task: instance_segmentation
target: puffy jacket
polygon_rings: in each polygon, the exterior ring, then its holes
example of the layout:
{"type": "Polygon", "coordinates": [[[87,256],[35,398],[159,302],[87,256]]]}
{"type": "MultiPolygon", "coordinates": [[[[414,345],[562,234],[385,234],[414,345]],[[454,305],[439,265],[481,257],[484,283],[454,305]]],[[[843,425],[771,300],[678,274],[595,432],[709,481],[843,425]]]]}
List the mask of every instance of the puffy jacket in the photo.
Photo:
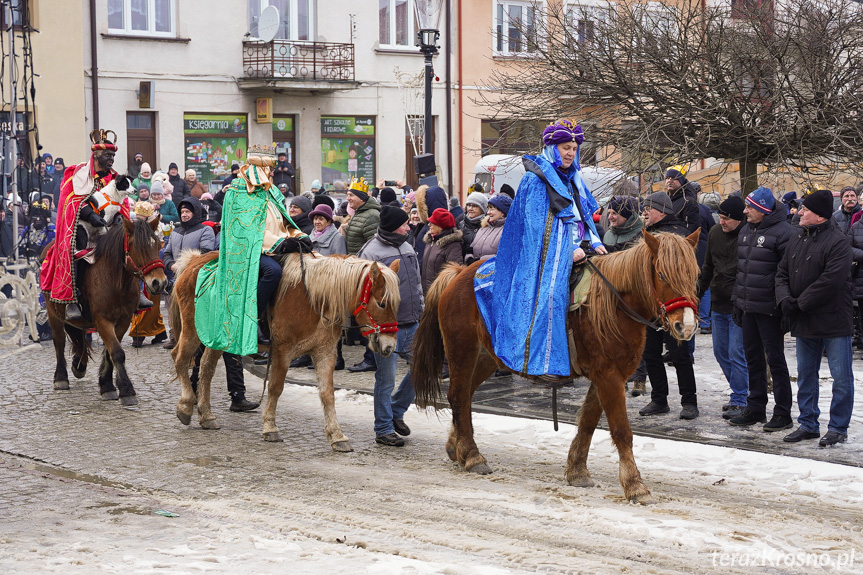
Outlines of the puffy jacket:
{"type": "Polygon", "coordinates": [[[801,229],[789,239],[784,256],[779,264],[776,276],[775,298],[778,305],[786,298],[795,298],[800,309],[798,313],[791,314],[791,333],[793,337],[814,338],[826,338],[851,336],[853,331],[853,306],[850,274],[853,260],[850,242],[845,234],[830,220],[821,224],[801,229]]]}
{"type": "Polygon", "coordinates": [[[338,231],[335,225],[330,225],[321,236],[315,238],[314,233],[310,234],[310,238],[312,242],[314,250],[323,255],[347,254],[345,239],[338,231]]]}
{"type": "Polygon", "coordinates": [[[863,209],[858,203],[850,213],[845,212],[844,208],[840,208],[839,210],[835,211],[831,219],[843,233],[848,234],[851,226],[851,222],[853,215],[859,212],[863,209]]]}
{"type": "Polygon", "coordinates": [[[603,236],[603,243],[609,252],[621,251],[630,247],[641,237],[643,228],[643,222],[638,213],[633,212],[626,221],[623,226],[619,227],[610,226],[603,236]]]}
{"type": "Polygon", "coordinates": [[[695,188],[690,181],[683,185],[670,195],[675,217],[682,222],[684,226],[688,229],[690,234],[701,226],[701,218],[699,210],[699,205],[697,201],[697,193],[695,188]]]}
{"type": "Polygon", "coordinates": [[[396,260],[401,260],[398,273],[401,302],[398,309],[397,320],[400,325],[415,323],[419,321],[424,307],[424,298],[418,257],[415,251],[407,241],[403,241],[401,236],[379,230],[377,234],[362,247],[358,254],[360,258],[376,261],[383,265],[389,265],[396,260]]]}
{"type": "Polygon", "coordinates": [[[863,299],[863,219],[860,219],[851,226],[849,234],[850,238],[853,258],[852,275],[852,299],[859,300],[863,299]]]}
{"type": "Polygon", "coordinates": [[[775,279],[777,267],[785,252],[789,238],[793,235],[794,229],[786,220],[785,210],[777,209],[767,215],[757,226],[747,223],[743,224],[738,237],[738,262],[737,275],[732,302],[746,312],[774,315],[779,314],[775,300],[775,279]]]}
{"type": "Polygon", "coordinates": [[[738,235],[745,224],[741,223],[737,228],[727,233],[718,225],[712,227],[708,235],[705,257],[701,270],[698,286],[699,300],[709,287],[711,296],[711,310],[720,313],[729,314],[733,312],[732,298],[737,275],[738,257],[738,235]]]}
{"type": "Polygon", "coordinates": [[[191,194],[184,178],[178,174],[173,176],[169,175],[168,179],[173,187],[172,200],[177,200],[177,203],[191,194]]]}
{"type": "Polygon", "coordinates": [[[421,263],[421,271],[423,292],[426,293],[446,262],[463,263],[462,231],[456,229],[445,230],[434,239],[429,231],[422,240],[426,245],[425,255],[421,263]]]}
{"type": "Polygon", "coordinates": [[[161,221],[167,223],[180,222],[179,214],[176,206],[173,201],[167,199],[157,208],[161,216],[161,221]]]}
{"type": "Polygon", "coordinates": [[[371,196],[355,213],[348,222],[345,234],[347,250],[348,254],[353,255],[359,252],[363,245],[374,236],[379,225],[381,208],[377,201],[371,196]]]}
{"type": "Polygon", "coordinates": [[[465,258],[465,263],[470,263],[480,259],[485,256],[491,256],[496,254],[503,229],[505,224],[506,218],[499,219],[492,223],[488,223],[487,218],[483,218],[482,226],[476,233],[465,258]]]}
{"type": "MultiPolygon", "coordinates": [[[[180,225],[174,227],[163,253],[162,259],[169,273],[173,273],[171,268],[183,250],[194,249],[205,253],[216,249],[214,230],[209,226],[199,223],[187,228],[180,225]]],[[[181,201],[181,205],[189,205],[192,209],[195,219],[199,222],[206,220],[206,214],[199,200],[192,196],[181,201]]]]}

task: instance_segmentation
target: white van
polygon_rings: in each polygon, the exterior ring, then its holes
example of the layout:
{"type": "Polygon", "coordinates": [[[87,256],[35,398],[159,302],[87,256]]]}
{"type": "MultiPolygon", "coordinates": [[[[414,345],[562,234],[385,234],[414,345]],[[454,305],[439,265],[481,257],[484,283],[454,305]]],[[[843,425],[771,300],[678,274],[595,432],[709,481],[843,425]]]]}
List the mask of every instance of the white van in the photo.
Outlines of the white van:
{"type": "MultiPolygon", "coordinates": [[[[498,193],[503,184],[508,184],[516,191],[525,172],[521,156],[513,155],[494,154],[485,156],[478,161],[474,169],[474,182],[481,184],[485,193],[491,195],[498,193]]],[[[583,180],[598,202],[612,195],[612,191],[614,184],[625,178],[625,173],[620,170],[612,168],[586,166],[581,169],[583,180]]]]}

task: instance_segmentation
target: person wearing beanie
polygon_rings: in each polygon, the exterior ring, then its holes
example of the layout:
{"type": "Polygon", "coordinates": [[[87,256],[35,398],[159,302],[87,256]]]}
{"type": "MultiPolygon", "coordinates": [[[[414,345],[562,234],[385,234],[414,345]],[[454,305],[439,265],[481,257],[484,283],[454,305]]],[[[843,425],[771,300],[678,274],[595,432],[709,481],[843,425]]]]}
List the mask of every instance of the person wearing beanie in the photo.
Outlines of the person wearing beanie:
{"type": "Polygon", "coordinates": [[[150,190],[148,184],[141,184],[137,189],[137,194],[132,198],[137,202],[145,201],[149,202],[150,198],[150,190]]]}
{"type": "Polygon", "coordinates": [[[185,171],[185,185],[188,190],[188,194],[198,199],[200,199],[203,193],[207,192],[206,186],[197,179],[197,174],[195,170],[190,168],[185,171]]]}
{"type": "Polygon", "coordinates": [[[207,192],[202,195],[200,201],[205,211],[205,221],[209,222],[218,223],[221,221],[222,206],[216,201],[211,193],[207,192]]]}
{"type": "Polygon", "coordinates": [[[319,193],[323,192],[322,187],[323,187],[321,181],[318,179],[314,179],[311,184],[310,189],[313,193],[319,193]]]}
{"type": "Polygon", "coordinates": [[[139,189],[141,184],[145,184],[149,188],[151,187],[152,175],[151,167],[148,162],[143,162],[140,167],[140,172],[138,176],[133,180],[132,184],[135,189],[139,189]]]}
{"type": "Polygon", "coordinates": [[[465,256],[470,252],[470,248],[477,232],[481,227],[486,215],[488,204],[488,198],[482,192],[474,191],[469,194],[465,201],[465,209],[464,216],[460,223],[457,219],[457,224],[463,232],[464,236],[465,256]]]}
{"type": "Polygon", "coordinates": [[[515,198],[515,190],[508,184],[503,184],[500,189],[499,193],[502,194],[506,195],[513,199],[515,198]]]}
{"type": "Polygon", "coordinates": [[[310,236],[314,227],[309,215],[313,208],[312,203],[309,199],[303,196],[297,196],[290,199],[288,210],[289,214],[298,228],[310,236]]]}
{"type": "Polygon", "coordinates": [[[792,336],[796,337],[798,428],[784,438],[785,442],[794,443],[820,437],[819,408],[820,367],[824,354],[829,358],[828,365],[833,382],[827,434],[820,438],[819,447],[826,447],[845,442],[854,404],[854,381],[852,370],[853,305],[851,279],[853,260],[852,248],[845,233],[831,220],[833,196],[829,190],[816,190],[804,199],[800,214],[800,231],[791,237],[776,274],[775,296],[785,316],[790,318],[792,336]]]}
{"type": "Polygon", "coordinates": [[[402,202],[402,208],[406,213],[410,214],[411,210],[415,207],[416,199],[415,201],[416,194],[413,190],[403,195],[402,202]]]}
{"type": "Polygon", "coordinates": [[[642,235],[643,223],[639,215],[637,198],[630,196],[615,196],[608,203],[606,209],[609,224],[609,228],[603,238],[603,243],[609,252],[621,251],[634,245],[642,235]]]}
{"type": "MultiPolygon", "coordinates": [[[[691,420],[699,416],[696,385],[692,355],[689,342],[679,342],[666,332],[660,331],[647,327],[643,359],[647,374],[651,383],[651,401],[638,412],[642,416],[651,416],[668,413],[670,409],[668,404],[669,386],[665,363],[670,361],[676,372],[681,404],[680,419],[691,420]],[[669,350],[667,358],[663,356],[664,346],[669,350]]],[[[644,200],[642,208],[645,221],[645,230],[652,234],[664,232],[687,237],[691,233],[681,220],[677,219],[672,200],[667,193],[657,192],[650,195],[644,200]]]]}
{"type": "Polygon", "coordinates": [[[177,204],[190,195],[190,191],[183,177],[179,176],[178,165],[172,161],[168,168],[168,180],[173,187],[172,200],[177,204]]]}
{"type": "Polygon", "coordinates": [[[431,285],[445,263],[452,262],[460,264],[464,263],[463,248],[463,231],[456,229],[456,220],[446,208],[436,208],[428,219],[428,230],[423,238],[426,248],[421,265],[421,270],[423,293],[427,293],[431,285]]]}
{"type": "Polygon", "coordinates": [[[713,353],[730,387],[730,399],[723,407],[723,418],[727,420],[741,415],[746,406],[749,384],[746,360],[744,352],[742,330],[733,320],[732,314],[733,308],[732,298],[737,275],[738,253],[738,238],[744,219],[744,201],[737,197],[730,197],[719,204],[719,224],[711,228],[708,234],[706,253],[698,285],[699,299],[709,290],[713,347],[713,353]]]}
{"type": "Polygon", "coordinates": [[[415,394],[409,369],[394,393],[397,362],[400,355],[411,363],[411,344],[423,310],[424,302],[418,256],[408,240],[409,233],[408,214],[396,206],[382,206],[380,214],[380,224],[375,236],[358,252],[358,257],[378,262],[381,266],[388,266],[395,261],[400,262],[398,271],[400,300],[397,318],[399,328],[395,352],[385,357],[375,354],[374,359],[376,365],[374,393],[374,430],[376,443],[386,446],[400,447],[405,445],[404,437],[412,432],[403,419],[414,399],[415,394]]]}
{"type": "MultiPolygon", "coordinates": [[[[233,181],[233,180],[239,176],[240,166],[236,163],[231,164],[231,171],[229,175],[223,180],[221,185],[223,189],[230,185],[233,181]]],[[[214,198],[218,201],[219,199],[218,197],[214,198]]]]}
{"type": "Polygon", "coordinates": [[[162,219],[161,221],[165,223],[174,223],[180,220],[178,211],[176,205],[170,200],[165,199],[163,189],[162,181],[158,180],[153,182],[150,192],[150,201],[156,208],[162,219]]]}
{"type": "Polygon", "coordinates": [[[495,255],[497,252],[500,239],[512,202],[508,195],[497,194],[488,200],[486,215],[482,220],[482,225],[475,235],[470,245],[466,250],[465,263],[468,263],[495,255]]]}
{"type": "Polygon", "coordinates": [[[391,187],[385,187],[380,190],[379,195],[379,200],[382,207],[388,205],[397,207],[401,207],[401,204],[398,202],[396,193],[391,187]]]}
{"type": "Polygon", "coordinates": [[[695,182],[690,182],[686,179],[687,167],[682,164],[669,167],[665,174],[665,181],[667,193],[673,204],[673,212],[678,220],[680,220],[691,233],[700,227],[700,218],[698,208],[697,193],[700,188],[695,182]]]}
{"type": "Polygon", "coordinates": [[[133,160],[129,165],[127,169],[127,175],[134,179],[138,177],[140,173],[142,165],[144,161],[142,153],[135,153],[133,160]]]}
{"type": "MultiPolygon", "coordinates": [[[[749,390],[744,411],[728,421],[733,426],[751,426],[765,421],[768,398],[767,365],[773,378],[773,394],[775,402],[772,418],[762,429],[769,433],[792,427],[791,413],[792,401],[791,384],[785,357],[782,314],[777,305],[775,287],[777,268],[785,253],[794,228],[788,223],[785,209],[775,209],[776,203],[772,191],[765,187],[759,187],[745,197],[743,213],[746,219],[738,234],[738,254],[737,273],[733,295],[732,319],[742,329],[742,340],[747,366],[749,390]]],[[[725,202],[719,206],[721,214],[724,206],[729,206],[725,202]]]]}

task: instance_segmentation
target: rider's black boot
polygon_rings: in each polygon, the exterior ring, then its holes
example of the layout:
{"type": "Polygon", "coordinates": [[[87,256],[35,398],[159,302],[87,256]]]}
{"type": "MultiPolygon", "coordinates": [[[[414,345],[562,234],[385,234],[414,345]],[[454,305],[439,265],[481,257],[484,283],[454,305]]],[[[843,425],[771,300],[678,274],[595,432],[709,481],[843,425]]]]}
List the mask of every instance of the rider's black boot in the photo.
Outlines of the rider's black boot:
{"type": "Polygon", "coordinates": [[[82,319],[82,312],[78,304],[73,302],[66,305],[65,314],[65,321],[76,321],[82,319]]]}
{"type": "Polygon", "coordinates": [[[153,302],[146,297],[143,292],[139,292],[139,300],[137,308],[139,310],[145,310],[149,309],[153,307],[153,302]]]}

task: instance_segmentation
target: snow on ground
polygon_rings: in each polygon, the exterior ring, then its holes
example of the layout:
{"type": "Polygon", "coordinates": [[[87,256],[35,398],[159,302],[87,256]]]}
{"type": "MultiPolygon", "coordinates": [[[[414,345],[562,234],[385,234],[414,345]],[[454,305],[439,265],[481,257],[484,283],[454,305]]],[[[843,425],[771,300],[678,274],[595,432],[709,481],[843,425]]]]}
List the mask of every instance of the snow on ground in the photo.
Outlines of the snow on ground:
{"type": "MultiPolygon", "coordinates": [[[[0,533],[0,573],[267,573],[462,574],[495,575],[503,573],[863,573],[863,539],[860,510],[863,499],[863,469],[804,459],[636,436],[635,457],[643,478],[659,503],[643,507],[625,502],[617,477],[618,458],[607,432],[596,430],[589,465],[597,486],[588,490],[568,486],[563,478],[564,459],[576,429],[565,424],[555,433],[550,422],[485,414],[474,415],[477,443],[496,473],[485,477],[462,472],[443,453],[450,413],[408,413],[406,419],[413,431],[404,449],[383,448],[373,443],[371,396],[339,390],[336,401],[340,423],[356,448],[353,454],[334,454],[326,447],[316,389],[288,384],[280,400],[277,422],[286,441],[279,445],[260,442],[260,418],[216,409],[224,429],[213,432],[178,425],[170,405],[142,402],[141,410],[174,445],[175,452],[149,451],[113,467],[85,459],[75,469],[131,486],[123,490],[63,479],[14,456],[0,455],[0,486],[8,499],[24,486],[39,496],[27,500],[27,508],[3,508],[8,523],[0,533]],[[152,515],[154,508],[177,512],[176,519],[152,515]]],[[[117,405],[100,402],[92,410],[117,413],[117,405]]],[[[260,393],[261,380],[247,379],[251,394],[260,393]]],[[[40,447],[27,447],[27,456],[40,459],[40,447]]],[[[93,395],[88,387],[77,400],[73,389],[71,403],[93,395]]]]}

